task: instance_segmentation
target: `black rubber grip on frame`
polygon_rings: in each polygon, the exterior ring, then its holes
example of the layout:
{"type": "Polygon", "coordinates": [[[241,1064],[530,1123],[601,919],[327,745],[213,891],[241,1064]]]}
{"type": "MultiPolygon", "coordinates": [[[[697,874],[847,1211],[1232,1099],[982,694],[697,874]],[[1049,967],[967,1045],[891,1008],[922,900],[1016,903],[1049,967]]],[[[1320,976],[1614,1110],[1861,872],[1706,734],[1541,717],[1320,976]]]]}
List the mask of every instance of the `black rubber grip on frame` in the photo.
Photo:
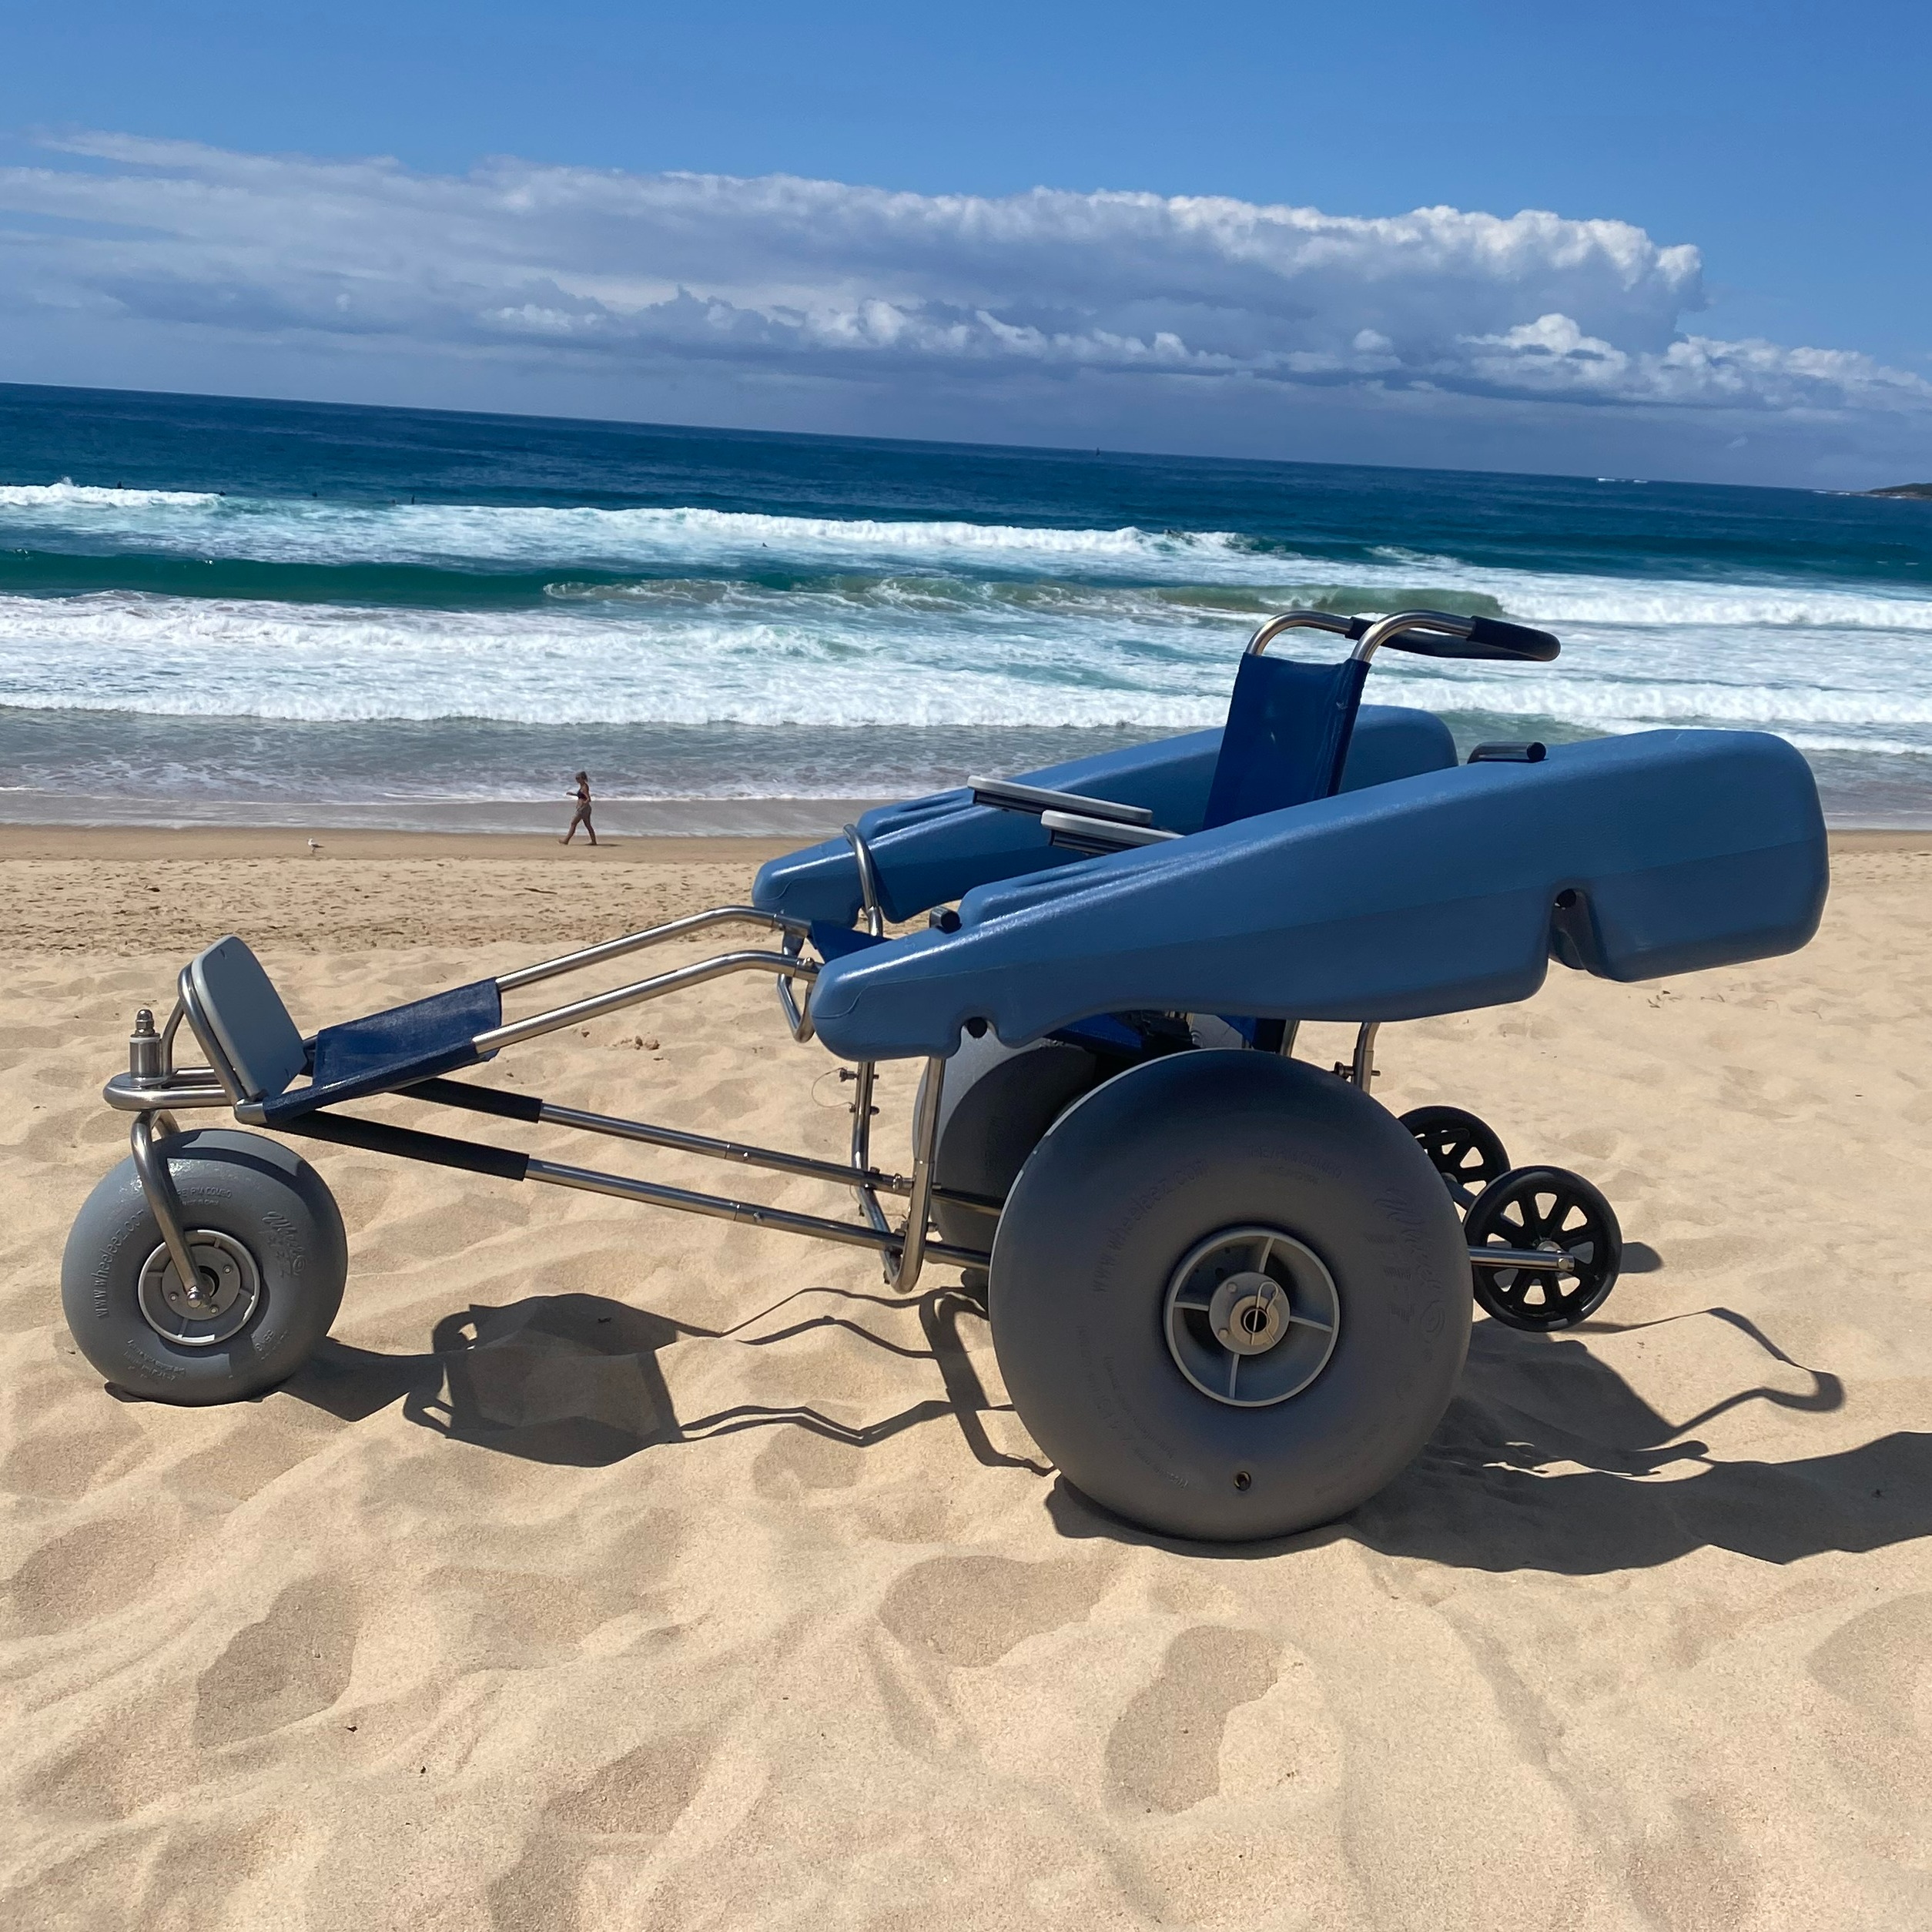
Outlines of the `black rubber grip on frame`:
{"type": "Polygon", "coordinates": [[[399,1090],[401,1097],[534,1124],[541,1120],[544,1102],[537,1097],[477,1087],[438,1077],[422,1081],[399,1090]]]}
{"type": "Polygon", "coordinates": [[[320,1110],[276,1124],[276,1130],[430,1164],[450,1167],[503,1180],[521,1182],[526,1178],[530,1157],[528,1154],[320,1110]]]}
{"type": "Polygon", "coordinates": [[[1560,653],[1559,641],[1553,635],[1535,628],[1478,615],[1472,618],[1468,643],[1485,655],[1544,663],[1555,660],[1560,653]]]}

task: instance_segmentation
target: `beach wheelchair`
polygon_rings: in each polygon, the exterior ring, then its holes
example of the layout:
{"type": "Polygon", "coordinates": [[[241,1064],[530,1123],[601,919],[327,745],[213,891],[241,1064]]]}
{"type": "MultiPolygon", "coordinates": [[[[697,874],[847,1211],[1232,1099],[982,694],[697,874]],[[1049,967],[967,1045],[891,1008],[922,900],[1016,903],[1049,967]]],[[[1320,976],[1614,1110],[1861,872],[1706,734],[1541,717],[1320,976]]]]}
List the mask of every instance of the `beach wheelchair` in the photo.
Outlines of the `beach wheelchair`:
{"type": "Polygon", "coordinates": [[[1070,1484],[1115,1514],[1159,1533],[1226,1541],[1284,1535],[1343,1515],[1394,1478],[1435,1429],[1465,1361],[1474,1304],[1516,1328],[1556,1331],[1588,1318],[1616,1283],[1622,1239],[1610,1204],[1583,1178],[1550,1167],[1512,1168],[1495,1130],[1460,1109],[1428,1107],[1398,1120],[1372,1097],[1379,1026],[1529,998],[1551,961],[1615,981],[1669,976],[1795,950],[1815,932],[1828,884],[1825,830],[1809,768],[1783,740],[1752,732],[1661,730],[1578,743],[1481,745],[1462,763],[1439,719],[1361,701],[1378,650],[1546,663],[1559,648],[1549,634],[1485,618],[1415,610],[1371,619],[1301,610],[1264,624],[1239,662],[1227,725],[1009,779],[987,779],[866,815],[842,836],[766,864],[745,904],[716,908],[303,1036],[247,946],[227,936],[184,966],[165,1026],[144,1009],[107,1101],[131,1115],[131,1157],[100,1183],[77,1217],[62,1263],[64,1311],[81,1352],[113,1385],[159,1400],[210,1403],[251,1395],[291,1375],[330,1328],[347,1277],[342,1218],[319,1174],[280,1139],[177,1125],[188,1109],[226,1110],[243,1128],[608,1195],[873,1250],[900,1293],[940,1263],[985,1296],[998,1361],[1017,1415],[1070,1484]],[[852,1091],[849,1158],[829,1160],[573,1108],[462,1076],[524,1040],[745,972],[772,979],[788,1030],[845,1061],[852,1091]],[[351,1111],[378,1094],[509,1123],[540,1123],[823,1181],[851,1191],[857,1217],[802,1213],[555,1161],[351,1111]],[[505,999],[686,936],[728,925],[758,929],[763,941],[515,1019],[505,999]],[[894,1059],[922,1065],[905,1170],[880,1166],[871,1147],[876,1069],[894,1059]],[[1294,1055],[1301,1023],[1340,1020],[1356,1027],[1352,1056],[1328,1070],[1294,1055]],[[1271,648],[1300,630],[1334,635],[1353,648],[1338,663],[1307,663],[1271,648]],[[176,1064],[185,1026],[203,1063],[176,1064]]]}

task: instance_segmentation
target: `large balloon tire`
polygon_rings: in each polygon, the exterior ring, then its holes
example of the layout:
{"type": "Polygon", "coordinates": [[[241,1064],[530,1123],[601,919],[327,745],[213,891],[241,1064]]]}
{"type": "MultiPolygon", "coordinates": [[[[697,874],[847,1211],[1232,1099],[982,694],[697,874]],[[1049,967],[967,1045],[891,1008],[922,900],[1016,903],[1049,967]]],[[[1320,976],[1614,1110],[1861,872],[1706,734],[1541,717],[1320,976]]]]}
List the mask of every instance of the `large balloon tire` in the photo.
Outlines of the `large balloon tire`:
{"type": "Polygon", "coordinates": [[[183,1228],[196,1266],[220,1267],[233,1313],[199,1324],[171,1308],[166,1294],[176,1277],[130,1158],[99,1183],[75,1219],[62,1257],[63,1313],[79,1351],[108,1382],[131,1395],[181,1405],[209,1405],[246,1398],[283,1382],[300,1367],[328,1331],[342,1301],[347,1262],[346,1234],[337,1204],[318,1173],[288,1147],[262,1137],[224,1130],[200,1130],[156,1140],[180,1200],[183,1228]],[[198,1331],[220,1339],[184,1341],[198,1331]]]}
{"type": "Polygon", "coordinates": [[[1452,1396],[1466,1354],[1472,1316],[1468,1261],[1454,1204],[1425,1152],[1394,1117],[1351,1085],[1303,1063],[1261,1053],[1204,1050],[1146,1063],[1097,1087],[1056,1120],[1028,1160],[1009,1200],[993,1250],[988,1301],[997,1360],[1019,1416],[1068,1482],[1109,1511],[1154,1531],[1187,1539],[1231,1541],[1279,1536],[1333,1521],[1389,1483],[1429,1438],[1452,1396]],[[1208,1393],[1171,1330],[1184,1267],[1220,1237],[1277,1230],[1311,1280],[1324,1277],[1339,1317],[1311,1379],[1284,1397],[1244,1407],[1208,1393]]]}

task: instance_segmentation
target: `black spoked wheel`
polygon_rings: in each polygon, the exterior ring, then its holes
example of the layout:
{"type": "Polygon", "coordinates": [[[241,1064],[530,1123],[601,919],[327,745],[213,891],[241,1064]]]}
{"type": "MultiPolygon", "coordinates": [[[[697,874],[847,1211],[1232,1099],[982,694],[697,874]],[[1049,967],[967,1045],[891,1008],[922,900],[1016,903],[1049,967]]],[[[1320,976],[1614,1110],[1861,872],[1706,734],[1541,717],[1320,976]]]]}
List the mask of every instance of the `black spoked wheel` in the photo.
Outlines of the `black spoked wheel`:
{"type": "Polygon", "coordinates": [[[1498,1133],[1477,1115],[1457,1107],[1438,1105],[1416,1108],[1401,1117],[1401,1123],[1417,1140],[1444,1180],[1459,1210],[1466,1213],[1482,1190],[1509,1171],[1511,1162],[1498,1133]]]}
{"type": "Polygon", "coordinates": [[[1490,1184],[1470,1206],[1463,1230],[1471,1252],[1475,1301],[1493,1318],[1518,1329],[1545,1332],[1575,1326],[1599,1309],[1616,1284],[1620,1265],[1622,1240],[1616,1215],[1600,1190],[1580,1176],[1561,1168],[1540,1167],[1512,1170],[1490,1184]],[[1473,1258],[1483,1249],[1525,1254],[1535,1251],[1562,1258],[1555,1266],[1485,1263],[1473,1258]]]}

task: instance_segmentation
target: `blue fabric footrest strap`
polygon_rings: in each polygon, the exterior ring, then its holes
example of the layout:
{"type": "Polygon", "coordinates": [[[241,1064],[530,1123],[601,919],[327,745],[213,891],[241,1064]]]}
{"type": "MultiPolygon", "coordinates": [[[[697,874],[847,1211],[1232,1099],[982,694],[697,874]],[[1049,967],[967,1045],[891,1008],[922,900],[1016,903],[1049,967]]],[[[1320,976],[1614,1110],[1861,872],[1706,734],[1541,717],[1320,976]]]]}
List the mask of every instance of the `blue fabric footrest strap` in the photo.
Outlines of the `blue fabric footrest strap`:
{"type": "Polygon", "coordinates": [[[493,1057],[474,1050],[473,1039],[501,1023],[501,996],[494,979],[484,980],[323,1030],[313,1043],[310,1083],[288,1090],[265,1102],[263,1117],[268,1125],[297,1117],[319,1107],[388,1091],[493,1057]]]}

